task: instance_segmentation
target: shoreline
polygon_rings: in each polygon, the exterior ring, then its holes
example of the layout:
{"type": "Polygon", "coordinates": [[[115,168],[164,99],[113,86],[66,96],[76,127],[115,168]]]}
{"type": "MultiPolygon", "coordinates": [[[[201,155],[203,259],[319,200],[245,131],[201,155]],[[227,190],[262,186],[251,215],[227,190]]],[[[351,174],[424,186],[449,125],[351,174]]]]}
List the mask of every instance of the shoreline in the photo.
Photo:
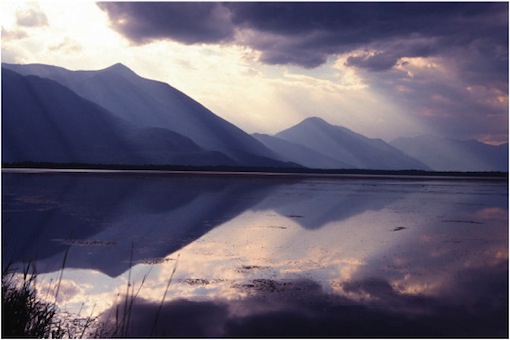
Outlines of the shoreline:
{"type": "Polygon", "coordinates": [[[263,168],[253,169],[254,168],[233,169],[200,168],[196,167],[185,169],[131,168],[123,168],[85,167],[81,168],[75,167],[32,167],[2,166],[2,173],[25,174],[50,174],[54,173],[75,174],[97,174],[142,175],[211,176],[254,177],[287,177],[306,178],[371,179],[406,179],[413,180],[417,179],[424,180],[477,180],[504,181],[508,182],[508,173],[498,172],[441,172],[409,170],[371,170],[351,169],[347,170],[339,169],[333,170],[311,169],[299,169],[299,170],[263,168]]]}

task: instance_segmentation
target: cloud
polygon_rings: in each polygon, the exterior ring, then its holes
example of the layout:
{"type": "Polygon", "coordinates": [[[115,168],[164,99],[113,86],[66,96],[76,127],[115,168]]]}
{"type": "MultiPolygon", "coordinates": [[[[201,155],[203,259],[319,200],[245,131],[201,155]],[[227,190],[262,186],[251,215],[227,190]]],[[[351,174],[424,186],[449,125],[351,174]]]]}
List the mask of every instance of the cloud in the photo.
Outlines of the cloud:
{"type": "Polygon", "coordinates": [[[346,53],[362,47],[372,47],[379,51],[378,55],[364,58],[353,57],[348,65],[374,70],[385,70],[394,66],[399,58],[436,55],[454,47],[471,46],[475,41],[484,40],[489,51],[506,46],[506,34],[508,5],[504,3],[297,3],[255,3],[238,2],[225,4],[213,3],[99,3],[99,7],[108,13],[112,26],[134,43],[138,44],[157,39],[171,39],[186,43],[219,43],[228,42],[246,45],[261,51],[260,61],[270,64],[293,64],[305,67],[316,67],[326,62],[328,56],[346,53]],[[242,32],[251,32],[248,40],[242,32]]]}
{"type": "Polygon", "coordinates": [[[2,26],[1,31],[2,41],[12,41],[29,38],[28,29],[48,26],[48,20],[46,14],[37,7],[34,8],[28,8],[16,11],[15,15],[16,19],[15,23],[9,28],[2,26]]]}
{"type": "Polygon", "coordinates": [[[6,41],[23,39],[28,37],[28,35],[25,31],[17,29],[18,30],[9,30],[2,27],[1,30],[1,34],[2,40],[6,41]]]}
{"type": "Polygon", "coordinates": [[[158,2],[154,3],[133,2],[131,3],[103,2],[97,4],[100,8],[108,13],[112,27],[136,44],[141,44],[160,39],[172,39],[186,44],[203,43],[215,43],[233,39],[234,31],[229,17],[230,13],[224,6],[218,3],[162,3],[158,2]]]}
{"type": "Polygon", "coordinates": [[[41,27],[48,26],[48,20],[44,12],[33,8],[32,8],[16,12],[17,24],[18,26],[31,27],[41,27]]]}
{"type": "MultiPolygon", "coordinates": [[[[424,124],[435,127],[435,133],[453,138],[465,139],[474,138],[500,143],[507,139],[508,123],[508,82],[499,74],[490,75],[482,72],[478,75],[476,69],[472,70],[464,65],[465,61],[459,61],[455,58],[437,57],[401,58],[392,69],[385,72],[382,78],[378,72],[364,72],[363,77],[373,90],[379,93],[386,98],[390,98],[411,116],[416,118],[424,124]],[[493,135],[489,139],[485,134],[493,135]]],[[[360,59],[355,62],[370,62],[360,59]]]]}
{"type": "Polygon", "coordinates": [[[361,55],[357,56],[350,56],[347,58],[346,65],[349,66],[353,66],[365,68],[371,71],[379,71],[386,70],[393,67],[397,62],[400,58],[389,52],[377,52],[375,53],[365,53],[361,55]]]}
{"type": "Polygon", "coordinates": [[[57,43],[48,46],[48,50],[51,52],[60,51],[64,51],[67,53],[72,53],[79,52],[83,50],[83,48],[80,43],[68,37],[66,37],[57,43]]]}

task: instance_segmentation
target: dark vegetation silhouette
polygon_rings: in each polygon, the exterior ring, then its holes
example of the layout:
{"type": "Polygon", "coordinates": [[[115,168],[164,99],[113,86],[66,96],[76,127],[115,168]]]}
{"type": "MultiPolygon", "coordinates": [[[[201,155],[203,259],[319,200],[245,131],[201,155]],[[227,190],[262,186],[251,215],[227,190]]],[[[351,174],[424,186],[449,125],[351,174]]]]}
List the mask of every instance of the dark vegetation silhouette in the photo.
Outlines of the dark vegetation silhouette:
{"type": "MultiPolygon", "coordinates": [[[[127,338],[130,333],[132,312],[134,304],[152,268],[146,273],[136,289],[136,283],[131,280],[131,265],[128,274],[125,296],[118,294],[117,299],[120,303],[115,302],[116,306],[110,310],[115,311],[114,323],[108,323],[111,315],[106,316],[106,323],[102,321],[102,317],[82,317],[78,314],[72,315],[58,308],[57,302],[68,253],[69,247],[64,255],[59,278],[55,286],[48,288],[46,299],[42,299],[36,285],[37,281],[37,273],[34,265],[30,263],[24,265],[21,278],[9,263],[2,272],[2,338],[111,338],[116,337],[127,338]],[[48,302],[48,298],[53,298],[53,302],[48,302]]],[[[164,303],[174,275],[177,269],[179,254],[168,282],[158,310],[155,316],[150,336],[155,336],[161,309],[164,303]]],[[[131,245],[130,261],[133,261],[134,244],[131,245]]]]}
{"type": "Polygon", "coordinates": [[[35,285],[37,275],[31,266],[27,265],[23,272],[21,280],[17,280],[13,273],[9,273],[7,269],[2,272],[2,338],[25,338],[29,337],[42,338],[63,338],[65,332],[55,317],[58,311],[57,306],[53,303],[45,302],[40,299],[36,290],[35,285]]]}
{"type": "Polygon", "coordinates": [[[95,170],[107,170],[172,171],[215,172],[228,172],[232,173],[239,172],[267,173],[294,174],[298,175],[302,174],[329,175],[356,175],[379,176],[425,176],[440,177],[444,176],[455,177],[483,177],[508,179],[508,172],[494,171],[439,171],[417,170],[385,170],[363,169],[317,169],[301,167],[262,167],[240,166],[206,166],[174,165],[134,164],[130,165],[122,164],[104,164],[70,163],[36,162],[26,161],[28,162],[2,163],[2,168],[9,169],[23,168],[34,169],[72,169],[95,170]]]}

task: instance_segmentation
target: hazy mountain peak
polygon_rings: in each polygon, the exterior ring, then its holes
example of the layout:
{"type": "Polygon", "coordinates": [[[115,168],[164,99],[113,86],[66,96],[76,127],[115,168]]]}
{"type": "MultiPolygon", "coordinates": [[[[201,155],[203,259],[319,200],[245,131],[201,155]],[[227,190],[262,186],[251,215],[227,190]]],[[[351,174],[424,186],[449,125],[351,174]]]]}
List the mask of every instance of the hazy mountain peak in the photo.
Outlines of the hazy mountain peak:
{"type": "Polygon", "coordinates": [[[136,73],[122,63],[117,63],[103,70],[104,71],[109,71],[117,73],[128,74],[134,74],[136,73]]]}
{"type": "Polygon", "coordinates": [[[322,118],[314,116],[305,119],[300,123],[295,126],[312,127],[320,129],[320,131],[330,133],[336,133],[341,130],[343,133],[348,133],[357,136],[363,136],[343,126],[339,125],[335,125],[328,122],[322,118]]]}
{"type": "Polygon", "coordinates": [[[310,123],[317,124],[332,125],[328,123],[323,119],[319,117],[315,116],[311,117],[310,117],[303,120],[302,123],[310,123]]]}
{"type": "Polygon", "coordinates": [[[311,117],[292,127],[280,132],[274,136],[293,143],[299,144],[344,164],[351,164],[354,168],[375,169],[390,169],[394,170],[409,169],[427,169],[427,166],[413,158],[406,155],[394,147],[379,139],[371,139],[341,126],[333,125],[318,117],[311,117]]]}

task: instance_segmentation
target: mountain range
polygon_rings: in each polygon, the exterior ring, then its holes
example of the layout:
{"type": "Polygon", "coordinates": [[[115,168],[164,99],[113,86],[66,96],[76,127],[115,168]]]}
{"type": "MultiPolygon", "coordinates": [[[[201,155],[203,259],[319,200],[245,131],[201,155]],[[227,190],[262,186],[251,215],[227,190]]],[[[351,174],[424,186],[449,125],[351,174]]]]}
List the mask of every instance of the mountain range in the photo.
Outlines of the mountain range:
{"type": "Polygon", "coordinates": [[[476,140],[458,140],[430,135],[423,135],[421,136],[406,138],[401,137],[390,142],[390,144],[401,150],[411,156],[420,160],[435,170],[440,171],[501,171],[505,172],[508,171],[508,143],[501,144],[496,146],[482,143],[476,140]]]}
{"type": "MultiPolygon", "coordinates": [[[[340,126],[334,126],[317,117],[311,117],[292,127],[276,134],[271,141],[267,141],[266,145],[280,151],[281,157],[293,154],[282,147],[285,142],[301,146],[313,151],[318,155],[323,155],[335,163],[324,164],[323,168],[347,168],[388,170],[413,169],[430,170],[426,165],[411,157],[380,139],[371,139],[340,126]]],[[[288,160],[303,164],[314,164],[309,159],[308,155],[303,152],[288,160]]],[[[265,139],[259,137],[259,141],[265,139]]]]}
{"type": "Polygon", "coordinates": [[[508,171],[508,144],[494,146],[474,141],[458,141],[435,137],[400,138],[388,143],[380,139],[368,138],[344,127],[332,125],[320,118],[312,117],[272,136],[261,134],[250,135],[212,112],[188,96],[167,84],[141,77],[120,63],[99,71],[72,71],[55,66],[38,64],[19,65],[2,63],[2,163],[28,162],[149,165],[233,166],[268,167],[300,167],[326,169],[422,170],[455,171],[508,171]]]}

